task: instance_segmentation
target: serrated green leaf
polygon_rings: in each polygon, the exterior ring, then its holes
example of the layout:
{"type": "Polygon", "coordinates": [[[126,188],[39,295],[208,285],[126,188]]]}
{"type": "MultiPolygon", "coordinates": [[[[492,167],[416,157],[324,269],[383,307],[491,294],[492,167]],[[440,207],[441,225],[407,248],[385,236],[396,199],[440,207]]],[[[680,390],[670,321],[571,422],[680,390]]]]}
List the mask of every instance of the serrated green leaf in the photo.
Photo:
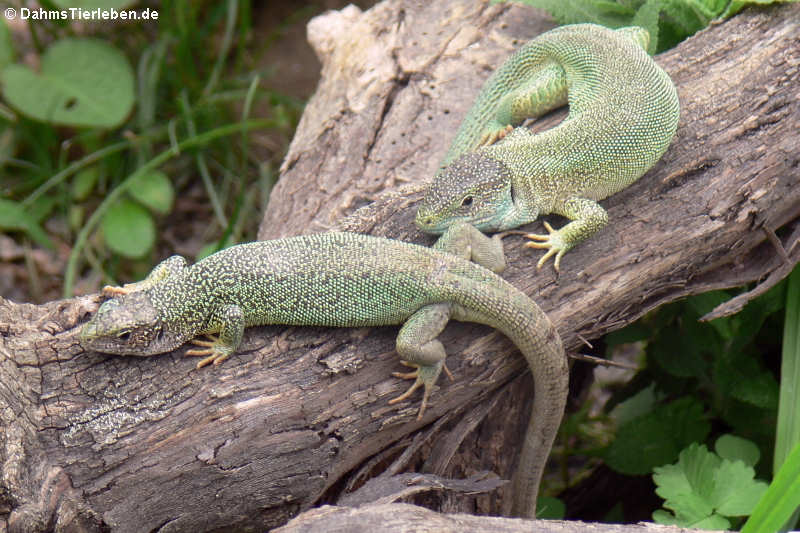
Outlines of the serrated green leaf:
{"type": "Polygon", "coordinates": [[[666,525],[678,525],[678,520],[673,514],[662,509],[658,509],[652,513],[653,521],[659,524],[666,525]]]}
{"type": "Polygon", "coordinates": [[[717,454],[722,458],[731,461],[741,461],[745,464],[752,467],[756,465],[760,458],[760,451],[757,445],[752,441],[730,434],[724,434],[717,439],[714,446],[717,454]]]}
{"type": "Polygon", "coordinates": [[[647,0],[644,4],[640,6],[632,20],[631,25],[645,28],[648,32],[650,38],[647,52],[651,55],[655,54],[658,46],[659,32],[659,27],[658,23],[661,10],[661,0],[647,0]]]}
{"type": "Polygon", "coordinates": [[[0,229],[21,231],[25,233],[34,241],[41,246],[50,249],[54,248],[53,242],[39,225],[33,215],[24,209],[19,203],[9,200],[0,198],[0,229]]]}
{"type": "Polygon", "coordinates": [[[752,511],[759,500],[767,489],[767,484],[762,481],[756,481],[754,469],[740,461],[730,461],[726,459],[722,461],[713,476],[714,488],[710,496],[712,503],[719,514],[726,516],[748,516],[752,511]]]}
{"type": "Polygon", "coordinates": [[[713,514],[700,520],[694,521],[682,516],[678,517],[664,510],[655,510],[652,515],[654,522],[664,525],[671,525],[699,529],[714,530],[718,531],[723,530],[729,530],[731,526],[730,522],[726,519],[716,514],[713,514]]]}
{"type": "Polygon", "coordinates": [[[718,531],[726,531],[731,529],[731,522],[722,516],[716,513],[709,516],[704,519],[689,525],[691,528],[718,531]]]}
{"type": "Polygon", "coordinates": [[[759,360],[753,354],[742,352],[729,354],[725,357],[718,357],[715,361],[713,381],[725,395],[761,408],[773,410],[777,408],[779,396],[779,386],[771,372],[763,368],[759,360]]]}
{"type": "Polygon", "coordinates": [[[156,212],[162,214],[166,214],[170,212],[174,198],[174,190],[171,182],[165,173],[156,170],[146,174],[143,174],[132,182],[127,190],[128,194],[147,207],[156,212]]]}
{"type": "Polygon", "coordinates": [[[97,167],[92,167],[86,168],[76,173],[72,181],[72,196],[74,200],[79,201],[85,200],[95,185],[99,177],[99,172],[97,167]]]}
{"type": "Polygon", "coordinates": [[[22,113],[34,119],[55,124],[79,127],[115,127],[122,123],[131,111],[134,101],[134,81],[133,72],[126,58],[120,51],[101,41],[90,39],[76,39],[71,38],[58,41],[49,47],[41,59],[41,70],[38,74],[26,66],[18,64],[10,64],[2,71],[3,93],[8,103],[22,113]]]}
{"type": "Polygon", "coordinates": [[[520,2],[545,10],[561,24],[568,24],[590,22],[613,28],[625,26],[631,19],[634,13],[633,9],[615,2],[610,2],[603,0],[522,0],[520,2]]]}
{"type": "Polygon", "coordinates": [[[724,516],[744,516],[748,515],[766,490],[766,483],[754,480],[754,469],[742,462],[723,459],[711,452],[703,445],[694,443],[681,451],[677,464],[654,468],[653,480],[657,485],[656,494],[665,499],[664,508],[674,511],[675,522],[679,525],[702,528],[719,527],[724,516]]]}
{"type": "Polygon", "coordinates": [[[0,71],[8,65],[12,63],[14,59],[14,50],[10,32],[4,20],[0,18],[0,71]]]}
{"type": "Polygon", "coordinates": [[[678,465],[684,472],[693,491],[705,498],[709,496],[713,491],[715,486],[714,482],[713,473],[720,465],[722,461],[717,455],[709,451],[705,445],[694,443],[681,451],[678,465]]]}
{"type": "Polygon", "coordinates": [[[145,255],[155,242],[155,225],[149,212],[141,206],[131,200],[122,199],[105,214],[101,223],[102,232],[107,246],[112,250],[125,257],[132,258],[139,258],[145,255]]]}
{"type": "Polygon", "coordinates": [[[605,459],[608,466],[621,473],[632,475],[642,475],[651,472],[654,467],[674,462],[681,450],[692,442],[703,441],[710,430],[710,425],[704,418],[702,405],[693,398],[683,398],[669,404],[662,406],[621,426],[614,441],[605,452],[605,459]]]}
{"type": "Polygon", "coordinates": [[[664,503],[665,508],[672,510],[679,524],[685,526],[698,524],[713,515],[713,506],[703,498],[692,492],[693,493],[680,494],[675,498],[664,503]]]}

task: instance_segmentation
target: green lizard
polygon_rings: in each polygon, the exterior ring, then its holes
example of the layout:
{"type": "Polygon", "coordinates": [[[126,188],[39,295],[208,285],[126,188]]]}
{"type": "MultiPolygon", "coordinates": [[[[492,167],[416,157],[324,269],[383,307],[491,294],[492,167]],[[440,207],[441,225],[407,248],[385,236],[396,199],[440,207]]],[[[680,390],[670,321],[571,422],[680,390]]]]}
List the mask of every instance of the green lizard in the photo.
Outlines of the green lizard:
{"type": "Polygon", "coordinates": [[[548,249],[536,266],[540,267],[552,256],[557,271],[563,254],[607,224],[607,212],[596,202],[621,190],[643,175],[664,154],[676,131],[679,114],[678,95],[669,77],[645,52],[650,35],[644,29],[635,27],[612,30],[592,24],[565,25],[540,35],[519,49],[488,79],[463,122],[418,211],[415,224],[425,232],[439,234],[456,221],[468,222],[484,232],[503,231],[529,223],[542,214],[555,213],[572,220],[557,231],[544,223],[549,235],[528,234],[528,247],[548,249]],[[512,128],[527,118],[533,118],[569,102],[569,116],[557,126],[536,135],[524,127],[512,128]]]}
{"type": "Polygon", "coordinates": [[[533,375],[536,394],[530,420],[513,483],[512,513],[533,518],[540,479],[564,410],[568,384],[568,367],[559,335],[547,317],[532,300],[491,271],[469,259],[500,272],[506,266],[499,235],[489,239],[468,224],[454,224],[432,248],[352,233],[326,233],[244,244],[225,249],[190,266],[178,255],[161,262],[144,281],[104,291],[118,296],[105,302],[79,334],[84,348],[107,353],[147,356],[170,351],[200,335],[220,334],[211,341],[194,340],[203,347],[186,353],[208,356],[197,364],[220,363],[236,351],[246,326],[272,324],[352,327],[402,324],[396,343],[398,355],[417,370],[395,376],[415,380],[406,392],[389,402],[396,403],[407,399],[417,388],[424,387],[418,418],[423,416],[431,390],[443,369],[446,353],[437,337],[450,319],[487,324],[500,330],[514,342],[526,358],[533,375]]]}

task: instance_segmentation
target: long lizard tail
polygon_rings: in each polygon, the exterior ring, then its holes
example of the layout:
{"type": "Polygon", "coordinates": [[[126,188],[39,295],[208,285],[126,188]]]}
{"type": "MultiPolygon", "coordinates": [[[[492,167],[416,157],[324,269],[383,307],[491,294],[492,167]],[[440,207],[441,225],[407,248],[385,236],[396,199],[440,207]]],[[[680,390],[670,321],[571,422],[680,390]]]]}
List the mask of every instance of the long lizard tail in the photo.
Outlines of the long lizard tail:
{"type": "Polygon", "coordinates": [[[511,516],[535,518],[537,495],[543,472],[564,412],[568,391],[568,364],[561,340],[553,324],[533,300],[503,280],[500,285],[474,282],[459,280],[459,287],[471,295],[470,299],[458,298],[460,307],[452,314],[455,320],[477,322],[491,326],[499,330],[512,340],[526,358],[534,380],[535,394],[533,406],[520,457],[512,482],[511,516]]]}

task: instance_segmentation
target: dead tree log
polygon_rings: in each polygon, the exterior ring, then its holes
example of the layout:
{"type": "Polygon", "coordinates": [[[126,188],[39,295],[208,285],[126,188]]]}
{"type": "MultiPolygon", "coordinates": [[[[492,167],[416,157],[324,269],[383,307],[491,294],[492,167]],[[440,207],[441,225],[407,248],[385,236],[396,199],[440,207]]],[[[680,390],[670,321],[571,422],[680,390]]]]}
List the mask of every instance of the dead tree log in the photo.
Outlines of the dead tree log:
{"type": "MultiPolygon", "coordinates": [[[[442,382],[423,421],[415,421],[416,404],[387,405],[405,386],[389,374],[398,368],[393,346],[397,328],[344,329],[267,327],[247,330],[243,352],[216,369],[197,372],[181,350],[142,360],[83,352],[76,339],[77,326],[97,307],[97,297],[85,297],[37,306],[0,301],[0,510],[8,531],[197,531],[228,527],[263,529],[276,526],[317,503],[338,501],[340,494],[383,471],[414,470],[458,479],[489,469],[508,479],[530,392],[530,379],[509,341],[487,328],[455,324],[442,334],[456,382],[442,382]],[[463,457],[457,456],[460,442],[469,442],[463,457]]],[[[569,348],[620,327],[665,302],[712,289],[781,278],[800,258],[800,5],[748,11],[700,33],[658,59],[677,84],[683,108],[677,137],[662,161],[633,186],[603,203],[610,211],[610,226],[565,256],[559,279],[548,269],[535,271],[535,254],[522,251],[514,239],[507,240],[510,263],[506,278],[536,299],[554,321],[569,348]]],[[[260,237],[319,231],[400,180],[427,181],[480,83],[513,47],[548,26],[529,9],[463,0],[436,2],[389,0],[362,14],[353,8],[315,20],[309,31],[324,64],[322,81],[303,118],[261,228],[260,237]]],[[[347,223],[352,229],[430,244],[411,224],[417,193],[382,194],[347,223]]],[[[448,502],[443,508],[490,512],[498,510],[498,491],[486,497],[448,502]]]]}

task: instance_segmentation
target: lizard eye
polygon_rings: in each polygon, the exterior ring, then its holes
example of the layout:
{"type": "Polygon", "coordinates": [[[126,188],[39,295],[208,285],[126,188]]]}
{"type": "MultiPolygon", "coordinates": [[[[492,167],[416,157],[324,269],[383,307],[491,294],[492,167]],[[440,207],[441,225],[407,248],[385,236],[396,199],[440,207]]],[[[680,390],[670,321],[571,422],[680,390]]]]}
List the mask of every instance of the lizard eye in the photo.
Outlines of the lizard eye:
{"type": "Polygon", "coordinates": [[[124,330],[117,334],[118,339],[122,341],[126,341],[130,338],[131,332],[130,330],[124,330]]]}
{"type": "Polygon", "coordinates": [[[473,200],[473,197],[471,196],[466,196],[462,201],[461,206],[464,207],[468,207],[472,204],[473,200]]]}

